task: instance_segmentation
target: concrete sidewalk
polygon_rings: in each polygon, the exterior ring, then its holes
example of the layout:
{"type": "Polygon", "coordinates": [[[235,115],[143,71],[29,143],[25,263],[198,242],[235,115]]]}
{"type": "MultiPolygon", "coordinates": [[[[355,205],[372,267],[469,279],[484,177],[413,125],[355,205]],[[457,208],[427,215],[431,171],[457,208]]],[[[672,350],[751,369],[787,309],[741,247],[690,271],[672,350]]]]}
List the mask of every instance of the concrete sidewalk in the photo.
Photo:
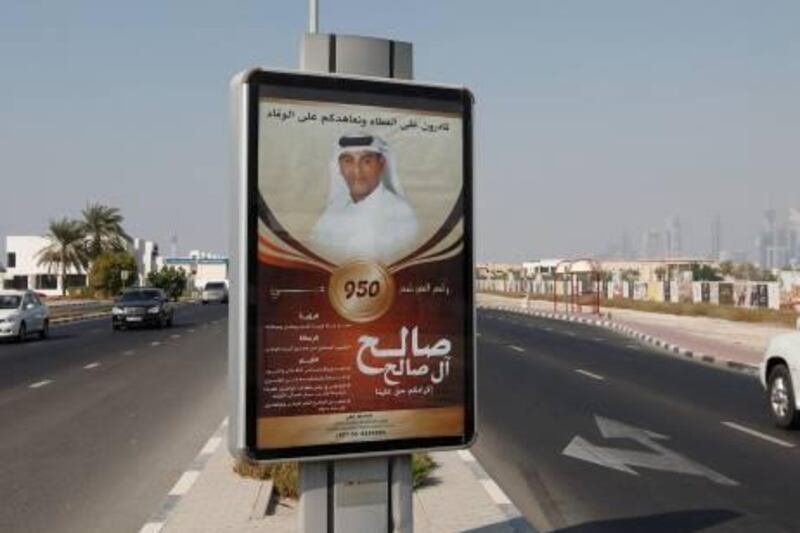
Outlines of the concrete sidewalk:
{"type": "MultiPolygon", "coordinates": [[[[637,332],[646,337],[657,339],[670,346],[675,346],[697,355],[702,361],[704,357],[724,364],[743,365],[752,369],[761,361],[769,341],[775,335],[794,331],[790,328],[765,324],[738,322],[713,318],[672,315],[614,308],[601,308],[602,317],[611,316],[610,322],[637,332]]],[[[479,293],[477,299],[478,305],[508,306],[526,309],[526,301],[518,297],[507,297],[479,293]]],[[[542,312],[553,313],[553,303],[539,300],[528,300],[527,309],[542,312]]],[[[578,316],[589,317],[594,315],[583,314],[578,316]]],[[[559,313],[563,313],[562,305],[559,313]]]]}
{"type": "MultiPolygon", "coordinates": [[[[264,532],[285,533],[298,531],[298,516],[297,501],[278,498],[270,482],[242,478],[232,471],[234,462],[227,450],[224,432],[220,429],[203,449],[215,448],[212,453],[200,453],[192,466],[178,481],[159,512],[141,529],[140,533],[185,533],[264,532]]],[[[535,531],[525,520],[496,483],[484,472],[471,453],[464,451],[452,452],[437,452],[430,454],[438,466],[432,473],[430,483],[414,492],[414,531],[418,533],[438,533],[461,531],[479,531],[483,533],[519,533],[535,531]]]]}

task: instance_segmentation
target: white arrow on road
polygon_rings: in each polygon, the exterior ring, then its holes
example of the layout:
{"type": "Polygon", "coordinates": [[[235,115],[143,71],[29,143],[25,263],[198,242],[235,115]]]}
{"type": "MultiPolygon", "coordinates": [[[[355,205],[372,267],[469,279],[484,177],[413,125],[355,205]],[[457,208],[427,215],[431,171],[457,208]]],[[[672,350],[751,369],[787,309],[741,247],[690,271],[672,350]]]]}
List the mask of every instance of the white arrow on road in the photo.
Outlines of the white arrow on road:
{"type": "Polygon", "coordinates": [[[594,416],[601,434],[607,439],[631,439],[652,451],[643,451],[596,446],[580,436],[575,436],[562,452],[564,455],[635,475],[639,474],[630,467],[639,467],[705,477],[716,483],[731,486],[738,486],[739,483],[664,447],[654,440],[667,440],[666,436],[599,416],[594,416]]]}

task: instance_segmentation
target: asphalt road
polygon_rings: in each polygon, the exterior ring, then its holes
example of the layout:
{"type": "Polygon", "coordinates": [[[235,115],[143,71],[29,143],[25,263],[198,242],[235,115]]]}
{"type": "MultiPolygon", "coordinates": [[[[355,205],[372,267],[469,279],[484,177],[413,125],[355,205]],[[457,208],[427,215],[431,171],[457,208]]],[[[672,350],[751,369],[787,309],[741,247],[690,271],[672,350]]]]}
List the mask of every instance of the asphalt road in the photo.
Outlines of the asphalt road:
{"type": "Polygon", "coordinates": [[[109,318],[53,327],[48,341],[31,340],[22,344],[0,343],[0,495],[0,532],[136,532],[160,506],[167,493],[226,415],[227,335],[227,306],[188,306],[176,309],[174,328],[112,332],[109,318]]]}
{"type": "Polygon", "coordinates": [[[800,433],[779,430],[768,419],[763,392],[756,378],[670,356],[612,332],[594,327],[494,311],[478,312],[479,403],[477,457],[528,519],[540,528],[579,532],[600,531],[800,531],[800,433]]]}

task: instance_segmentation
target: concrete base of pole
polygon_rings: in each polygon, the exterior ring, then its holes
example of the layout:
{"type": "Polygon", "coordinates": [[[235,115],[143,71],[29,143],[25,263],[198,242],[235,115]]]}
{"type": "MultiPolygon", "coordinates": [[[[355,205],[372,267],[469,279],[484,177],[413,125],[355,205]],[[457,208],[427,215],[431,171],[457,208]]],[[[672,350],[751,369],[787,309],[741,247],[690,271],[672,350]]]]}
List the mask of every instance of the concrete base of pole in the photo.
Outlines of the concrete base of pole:
{"type": "Polygon", "coordinates": [[[411,456],[407,454],[397,456],[300,463],[299,473],[300,503],[299,507],[300,529],[301,533],[411,533],[413,529],[412,480],[411,456]]]}

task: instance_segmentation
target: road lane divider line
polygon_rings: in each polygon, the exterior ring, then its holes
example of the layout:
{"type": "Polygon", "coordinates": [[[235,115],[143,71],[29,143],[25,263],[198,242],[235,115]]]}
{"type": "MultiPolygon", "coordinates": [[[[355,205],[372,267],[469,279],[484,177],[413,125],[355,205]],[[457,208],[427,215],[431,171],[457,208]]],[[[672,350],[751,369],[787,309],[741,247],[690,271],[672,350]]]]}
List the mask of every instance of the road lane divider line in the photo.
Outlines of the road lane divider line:
{"type": "Polygon", "coordinates": [[[152,343],[151,341],[151,346],[154,347],[160,346],[162,343],[159,341],[153,341],[152,343]]]}
{"type": "Polygon", "coordinates": [[[219,448],[224,439],[224,427],[228,420],[227,416],[214,431],[211,436],[192,462],[190,466],[186,469],[164,500],[160,508],[140,529],[138,533],[158,533],[163,530],[174,510],[179,506],[181,501],[189,492],[208,464],[211,459],[216,453],[220,453],[219,448]]]}
{"type": "Polygon", "coordinates": [[[222,441],[222,438],[218,436],[212,436],[207,442],[201,450],[199,455],[209,455],[214,453],[218,448],[222,441]]]}
{"type": "Polygon", "coordinates": [[[192,328],[188,330],[188,333],[194,333],[196,330],[192,328]]]}
{"type": "Polygon", "coordinates": [[[511,504],[511,502],[507,495],[506,495],[495,481],[491,479],[481,479],[481,483],[495,504],[502,505],[507,505],[511,504]]]}
{"type": "Polygon", "coordinates": [[[29,385],[29,388],[34,389],[40,388],[50,384],[54,381],[53,380],[47,379],[48,380],[43,380],[29,385]]]}
{"type": "Polygon", "coordinates": [[[173,334],[169,337],[173,339],[177,339],[181,338],[181,336],[180,334],[173,334]]]}
{"type": "Polygon", "coordinates": [[[474,456],[470,451],[466,450],[458,450],[458,454],[462,461],[467,462],[475,462],[476,458],[474,456]]]}
{"type": "Polygon", "coordinates": [[[201,473],[196,470],[186,470],[181,476],[170,491],[169,496],[182,496],[188,493],[191,488],[201,473]]]}
{"type": "Polygon", "coordinates": [[[98,362],[94,362],[89,364],[88,364],[83,367],[84,369],[89,370],[96,368],[100,366],[100,363],[98,362]]]}
{"type": "Polygon", "coordinates": [[[159,533],[164,529],[165,523],[163,522],[148,522],[140,529],[139,533],[159,533]]]}
{"type": "Polygon", "coordinates": [[[135,354],[135,351],[133,350],[128,350],[124,352],[123,351],[123,355],[128,356],[135,354]]]}
{"type": "Polygon", "coordinates": [[[602,376],[582,369],[576,369],[575,371],[578,373],[596,380],[603,381],[606,379],[602,376]]]}
{"type": "Polygon", "coordinates": [[[722,424],[728,427],[750,435],[781,446],[789,448],[794,448],[795,444],[771,436],[733,422],[726,421],[722,421],[722,424]]]}
{"type": "Polygon", "coordinates": [[[524,353],[526,351],[522,348],[514,345],[509,345],[509,348],[518,352],[524,353]]]}

